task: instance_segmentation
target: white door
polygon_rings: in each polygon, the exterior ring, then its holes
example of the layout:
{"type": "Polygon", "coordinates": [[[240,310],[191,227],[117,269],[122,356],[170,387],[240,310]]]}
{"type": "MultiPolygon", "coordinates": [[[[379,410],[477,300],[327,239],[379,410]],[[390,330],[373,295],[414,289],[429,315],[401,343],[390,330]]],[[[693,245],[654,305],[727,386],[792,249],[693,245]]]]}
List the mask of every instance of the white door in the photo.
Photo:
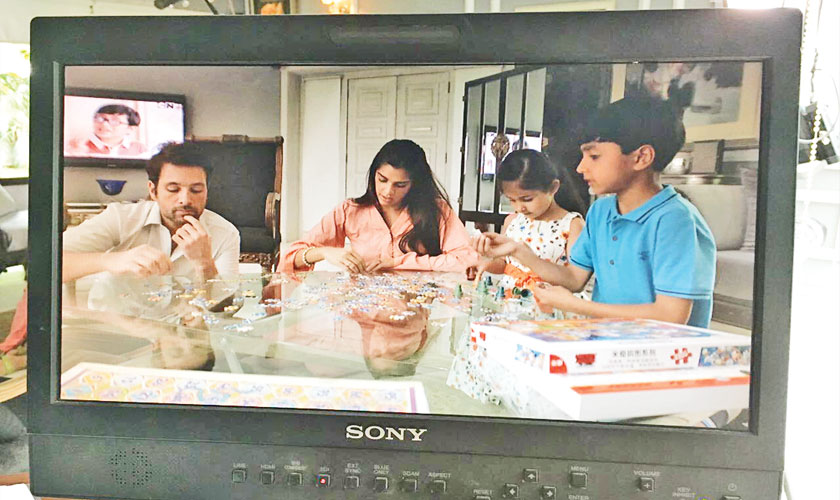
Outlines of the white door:
{"type": "Polygon", "coordinates": [[[413,140],[423,148],[434,173],[443,184],[448,179],[447,162],[447,141],[449,74],[445,73],[424,74],[369,78],[348,79],[347,168],[346,186],[348,197],[358,197],[365,191],[367,179],[366,174],[374,157],[383,144],[392,139],[397,138],[413,140]]]}
{"type": "Polygon", "coordinates": [[[396,130],[397,138],[411,139],[424,149],[428,161],[435,175],[442,184],[448,179],[447,170],[447,150],[449,73],[425,74],[400,76],[397,85],[397,121],[396,130]]]}
{"type": "Polygon", "coordinates": [[[358,197],[364,193],[367,185],[367,172],[374,157],[383,144],[395,137],[397,76],[351,79],[348,83],[348,104],[346,197],[358,197]]]}

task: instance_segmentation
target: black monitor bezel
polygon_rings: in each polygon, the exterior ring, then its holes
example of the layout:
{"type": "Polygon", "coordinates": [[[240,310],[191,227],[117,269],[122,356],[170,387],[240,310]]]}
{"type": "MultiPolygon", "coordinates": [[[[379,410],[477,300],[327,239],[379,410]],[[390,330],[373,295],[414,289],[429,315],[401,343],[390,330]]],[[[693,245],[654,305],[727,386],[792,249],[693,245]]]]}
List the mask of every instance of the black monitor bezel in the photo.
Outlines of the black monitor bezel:
{"type": "Polygon", "coordinates": [[[779,9],[762,11],[726,10],[532,14],[374,16],[296,16],[153,18],[39,18],[32,21],[31,170],[30,196],[29,373],[29,433],[180,440],[467,453],[768,470],[782,470],[790,316],[801,17],[799,10],[779,9]],[[112,65],[401,64],[506,63],[529,64],[709,60],[760,61],[763,65],[754,301],[754,336],[750,432],[680,428],[417,415],[276,411],[219,407],[185,407],[75,402],[58,400],[60,308],[62,171],[61,166],[61,105],[65,65],[112,65]],[[384,441],[360,442],[345,439],[346,424],[428,428],[421,442],[384,441]]]}
{"type": "MultiPolygon", "coordinates": [[[[133,100],[152,102],[174,102],[182,105],[182,127],[184,131],[184,136],[181,140],[188,135],[187,126],[187,117],[186,96],[182,94],[171,94],[148,92],[140,92],[115,89],[68,87],[64,90],[64,95],[87,97],[133,100]]],[[[98,167],[131,168],[145,167],[148,160],[139,158],[107,158],[99,156],[64,156],[64,167],[98,167]]]]}

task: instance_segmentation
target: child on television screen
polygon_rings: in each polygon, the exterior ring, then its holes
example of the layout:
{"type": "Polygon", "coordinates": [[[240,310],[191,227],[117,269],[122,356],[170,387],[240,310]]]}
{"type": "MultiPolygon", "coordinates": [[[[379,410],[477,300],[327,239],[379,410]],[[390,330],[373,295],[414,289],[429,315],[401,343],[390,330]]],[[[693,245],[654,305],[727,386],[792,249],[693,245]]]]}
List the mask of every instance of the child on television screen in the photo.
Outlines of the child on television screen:
{"type": "Polygon", "coordinates": [[[501,233],[485,232],[473,241],[473,246],[484,258],[476,270],[476,280],[485,272],[502,275],[497,284],[509,291],[514,287],[530,288],[537,282],[558,279],[555,275],[557,266],[567,266],[569,262],[569,250],[583,229],[583,218],[579,213],[568,211],[557,204],[555,197],[561,184],[557,167],[541,152],[530,149],[512,151],[504,158],[497,172],[502,192],[509,200],[515,211],[506,217],[501,233]]]}
{"type": "Polygon", "coordinates": [[[129,106],[114,103],[102,106],[96,111],[93,117],[92,128],[93,133],[86,137],[71,140],[65,152],[66,155],[75,156],[101,156],[124,157],[136,157],[144,155],[146,151],[145,145],[133,138],[136,129],[139,125],[141,120],[140,114],[129,106]]]}
{"type": "Polygon", "coordinates": [[[549,281],[558,286],[537,287],[534,292],[540,308],[552,308],[593,317],[647,318],[707,328],[711,318],[716,256],[715,243],[712,233],[697,209],[670,186],[660,185],[658,176],[685,143],[685,131],[681,118],[671,103],[654,97],[634,96],[617,101],[597,111],[580,142],[583,157],[577,168],[595,195],[614,194],[596,200],[588,212],[584,228],[570,252],[571,266],[559,267],[549,281]],[[581,290],[594,271],[596,279],[592,301],[581,300],[571,293],[581,290]]]}

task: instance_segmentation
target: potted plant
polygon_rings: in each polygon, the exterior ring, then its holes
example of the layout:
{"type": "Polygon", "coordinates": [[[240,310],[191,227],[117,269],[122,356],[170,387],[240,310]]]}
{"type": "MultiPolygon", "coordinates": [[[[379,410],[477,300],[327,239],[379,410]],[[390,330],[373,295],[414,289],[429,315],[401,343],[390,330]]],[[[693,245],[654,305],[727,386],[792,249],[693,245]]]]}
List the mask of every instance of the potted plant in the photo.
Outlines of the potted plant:
{"type": "MultiPolygon", "coordinates": [[[[21,76],[14,72],[0,73],[0,169],[9,169],[20,170],[20,176],[26,176],[28,169],[28,143],[30,92],[28,76],[21,76]]],[[[25,60],[29,60],[28,50],[22,51],[25,60]]]]}

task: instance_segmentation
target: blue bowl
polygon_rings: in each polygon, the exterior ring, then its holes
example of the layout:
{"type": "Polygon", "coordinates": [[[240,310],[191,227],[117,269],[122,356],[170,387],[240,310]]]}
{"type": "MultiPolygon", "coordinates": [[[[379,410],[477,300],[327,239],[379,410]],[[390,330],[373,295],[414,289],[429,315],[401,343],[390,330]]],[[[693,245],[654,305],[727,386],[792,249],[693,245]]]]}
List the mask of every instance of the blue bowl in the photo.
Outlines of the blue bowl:
{"type": "Polygon", "coordinates": [[[95,179],[99,185],[102,192],[107,195],[112,196],[119,194],[122,190],[127,180],[99,179],[95,179]]]}

